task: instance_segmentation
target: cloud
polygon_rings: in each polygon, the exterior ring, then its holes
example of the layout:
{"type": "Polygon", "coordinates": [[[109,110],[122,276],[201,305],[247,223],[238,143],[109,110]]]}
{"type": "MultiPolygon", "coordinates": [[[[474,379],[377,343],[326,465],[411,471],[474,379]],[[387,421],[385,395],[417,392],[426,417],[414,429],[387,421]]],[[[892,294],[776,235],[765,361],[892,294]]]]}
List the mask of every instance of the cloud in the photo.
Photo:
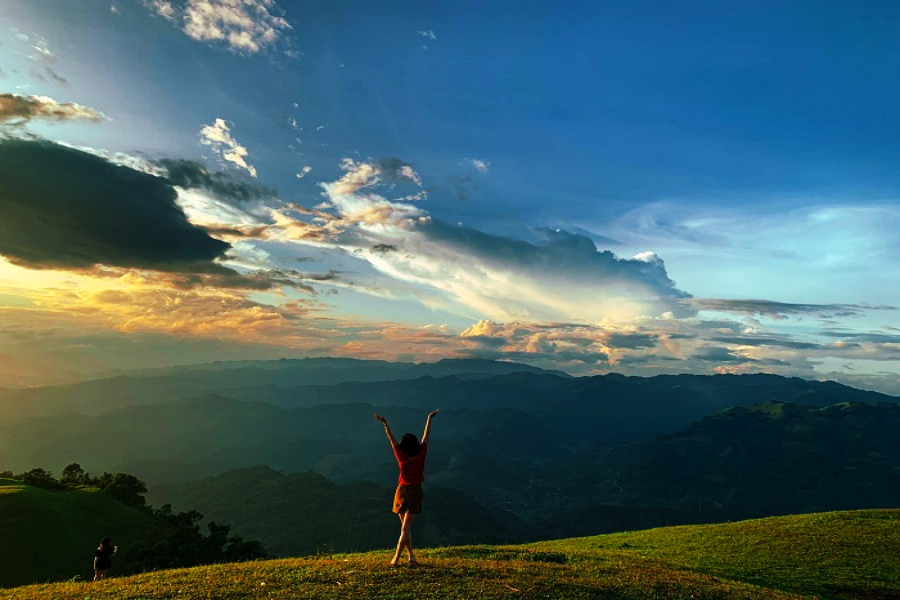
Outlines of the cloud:
{"type": "Polygon", "coordinates": [[[830,331],[825,331],[820,334],[829,337],[833,337],[860,342],[867,342],[885,344],[896,344],[900,345],[900,334],[887,334],[875,332],[830,331]]]}
{"type": "Polygon", "coordinates": [[[41,37],[39,37],[31,47],[34,52],[34,54],[29,55],[28,58],[38,61],[53,62],[56,60],[56,56],[50,49],[47,40],[41,37]]]}
{"type": "Polygon", "coordinates": [[[397,158],[387,158],[374,161],[356,161],[349,158],[344,158],[340,166],[345,173],[339,180],[328,185],[328,193],[340,196],[348,196],[356,193],[365,188],[370,188],[382,183],[396,184],[407,182],[412,183],[419,187],[422,186],[421,178],[409,164],[397,158]]]}
{"type": "MultiPolygon", "coordinates": [[[[430,310],[464,330],[457,336],[449,329],[420,331],[397,324],[343,323],[345,338],[329,337],[320,348],[321,352],[395,359],[407,351],[414,357],[432,342],[435,355],[475,356],[515,360],[581,374],[616,371],[645,376],[662,372],[712,373],[765,372],[814,377],[829,370],[833,361],[879,361],[883,365],[900,358],[900,347],[891,337],[823,340],[821,320],[825,315],[840,319],[893,307],[856,304],[806,304],[769,301],[693,298],[670,278],[662,258],[648,250],[627,258],[599,248],[589,236],[559,229],[537,229],[538,238],[527,241],[445,223],[409,199],[404,188],[423,190],[422,179],[412,166],[397,158],[378,160],[344,159],[340,178],[319,184],[325,200],[311,208],[282,203],[276,197],[255,199],[252,192],[219,190],[238,198],[227,211],[212,204],[219,180],[196,164],[176,162],[164,180],[194,187],[179,194],[181,206],[203,197],[186,213],[192,222],[209,228],[218,224],[217,235],[239,237],[228,258],[241,254],[240,268],[253,271],[232,283],[224,273],[165,273],[157,277],[161,287],[186,293],[228,288],[244,297],[254,290],[293,286],[313,294],[320,284],[400,302],[418,311],[430,310]],[[300,248],[314,249],[323,264],[318,274],[293,271],[300,248]],[[403,340],[403,350],[393,350],[388,340],[403,340]],[[781,321],[792,316],[787,332],[781,321]],[[774,318],[767,326],[759,316],[774,318]],[[238,252],[238,242],[251,250],[238,252]]],[[[295,321],[271,318],[273,338],[294,336],[295,321]]]]}
{"type": "Polygon", "coordinates": [[[787,303],[764,300],[756,300],[693,298],[686,302],[692,305],[698,310],[728,312],[752,315],[759,315],[779,319],[785,319],[789,315],[797,315],[802,314],[815,315],[823,318],[856,316],[872,310],[896,310],[896,307],[883,305],[845,304],[809,304],[787,303]]]}
{"type": "Polygon", "coordinates": [[[61,85],[68,85],[68,80],[63,77],[50,67],[45,67],[45,73],[53,80],[61,85]]]}
{"type": "Polygon", "coordinates": [[[550,321],[566,320],[593,321],[670,313],[687,317],[695,312],[681,302],[690,295],[678,289],[668,276],[663,261],[651,254],[628,259],[619,258],[611,252],[598,250],[589,238],[563,231],[543,230],[544,242],[535,243],[499,236],[460,226],[450,226],[435,219],[416,226],[417,236],[409,238],[400,248],[416,258],[405,265],[417,279],[451,293],[459,301],[487,316],[504,321],[521,318],[550,321]]]}
{"type": "Polygon", "coordinates": [[[274,0],[182,0],[178,2],[170,0],[144,0],[145,6],[177,27],[194,40],[224,45],[237,54],[252,55],[271,47],[283,40],[292,27],[283,17],[283,13],[274,0]]]}
{"type": "Polygon", "coordinates": [[[277,192],[272,188],[256,183],[250,183],[238,180],[232,175],[228,173],[211,171],[199,161],[179,159],[160,159],[154,163],[164,169],[171,184],[180,187],[190,189],[201,189],[209,191],[219,199],[242,203],[273,198],[277,196],[277,192]]]}
{"type": "Polygon", "coordinates": [[[437,36],[433,30],[418,30],[416,33],[422,36],[432,40],[437,40],[437,36]]]}
{"type": "Polygon", "coordinates": [[[8,123],[14,125],[20,125],[32,120],[41,119],[56,122],[61,122],[73,120],[85,120],[93,122],[100,122],[107,119],[102,113],[75,103],[60,103],[53,99],[45,96],[26,96],[6,93],[0,95],[0,123],[8,123]]]}
{"type": "Polygon", "coordinates": [[[491,162],[479,159],[472,158],[467,160],[468,164],[475,168],[479,172],[485,175],[489,173],[491,166],[491,162]]]}
{"type": "Polygon", "coordinates": [[[399,159],[367,161],[343,160],[344,175],[336,181],[320,184],[328,200],[312,210],[293,205],[290,211],[274,210],[264,235],[265,239],[333,246],[366,261],[382,275],[381,285],[403,284],[422,290],[422,301],[432,308],[439,308],[461,316],[498,320],[595,321],[667,314],[690,316],[697,311],[682,302],[690,295],[678,289],[667,274],[663,261],[653,253],[644,253],[633,258],[620,258],[608,251],[600,251],[588,237],[559,230],[540,230],[544,239],[540,244],[517,240],[435,220],[418,206],[405,202],[410,196],[391,201],[379,192],[404,181],[420,187],[422,181],[411,167],[399,159]]]}
{"type": "Polygon", "coordinates": [[[172,271],[231,272],[213,261],[223,257],[230,245],[211,237],[203,230],[189,223],[175,202],[176,192],[166,180],[109,161],[92,154],[46,141],[2,139],[0,143],[0,252],[13,263],[31,268],[84,269],[104,265],[172,271]]]}
{"type": "Polygon", "coordinates": [[[762,346],[781,347],[802,350],[816,349],[821,347],[821,344],[793,340],[786,336],[777,337],[773,336],[748,336],[714,336],[709,338],[711,341],[742,346],[762,346]]]}
{"type": "Polygon", "coordinates": [[[296,173],[296,177],[299,179],[303,179],[304,178],[313,170],[311,166],[307,165],[300,170],[300,172],[296,173]]]}
{"type": "Polygon", "coordinates": [[[245,159],[249,154],[246,148],[238,143],[232,135],[229,127],[224,119],[216,118],[214,124],[203,127],[200,132],[201,144],[208,146],[224,160],[231,163],[240,168],[245,170],[253,177],[258,176],[255,168],[247,163],[245,159]]]}

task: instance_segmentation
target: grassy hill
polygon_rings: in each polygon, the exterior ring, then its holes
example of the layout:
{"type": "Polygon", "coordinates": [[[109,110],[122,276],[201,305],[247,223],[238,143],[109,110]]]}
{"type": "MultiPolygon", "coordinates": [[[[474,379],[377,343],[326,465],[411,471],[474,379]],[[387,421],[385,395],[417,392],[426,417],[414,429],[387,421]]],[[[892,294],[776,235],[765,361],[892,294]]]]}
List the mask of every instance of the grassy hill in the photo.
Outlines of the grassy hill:
{"type": "Polygon", "coordinates": [[[637,600],[651,598],[661,600],[781,599],[820,598],[824,600],[888,600],[900,598],[900,510],[873,510],[788,516],[725,524],[676,527],[516,546],[472,546],[435,549],[421,552],[422,568],[387,569],[388,551],[203,567],[112,579],[99,584],[71,583],[40,585],[0,591],[0,598],[27,600],[218,598],[230,600],[273,598],[393,599],[482,598],[637,600]]]}
{"type": "Polygon", "coordinates": [[[12,480],[0,479],[0,587],[20,585],[31,582],[93,577],[93,554],[102,536],[113,536],[114,543],[122,550],[135,541],[146,538],[155,525],[151,516],[117,502],[109,495],[98,490],[48,491],[12,480]]]}

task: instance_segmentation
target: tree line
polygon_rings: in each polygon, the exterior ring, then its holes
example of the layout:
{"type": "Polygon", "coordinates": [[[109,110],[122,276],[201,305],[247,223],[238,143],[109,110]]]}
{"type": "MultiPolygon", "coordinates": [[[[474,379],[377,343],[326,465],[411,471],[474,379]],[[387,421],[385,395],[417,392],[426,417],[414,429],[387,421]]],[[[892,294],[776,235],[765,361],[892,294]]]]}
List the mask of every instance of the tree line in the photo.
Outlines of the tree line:
{"type": "Polygon", "coordinates": [[[230,526],[209,522],[206,527],[208,533],[204,535],[200,526],[203,516],[200,512],[193,510],[175,513],[169,503],[157,508],[148,505],[144,496],[148,491],[145,482],[130,474],[105,472],[99,476],[93,477],[76,462],[64,467],[60,477],[56,478],[46,469],[36,468],[17,474],[10,471],[0,471],[0,478],[17,480],[46,490],[58,492],[81,488],[98,488],[122,504],[150,515],[154,525],[148,538],[130,544],[119,552],[121,557],[116,566],[117,574],[129,574],[162,569],[178,568],[228,562],[236,562],[269,558],[269,554],[260,542],[247,540],[230,534],[230,526]]]}

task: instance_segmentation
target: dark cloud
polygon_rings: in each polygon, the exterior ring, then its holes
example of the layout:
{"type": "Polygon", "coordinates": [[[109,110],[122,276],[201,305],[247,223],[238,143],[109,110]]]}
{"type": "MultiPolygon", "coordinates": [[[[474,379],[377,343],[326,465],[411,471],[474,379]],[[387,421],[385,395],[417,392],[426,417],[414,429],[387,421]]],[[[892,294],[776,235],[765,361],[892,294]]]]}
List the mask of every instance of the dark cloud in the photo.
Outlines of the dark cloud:
{"type": "Polygon", "coordinates": [[[871,310],[897,310],[894,306],[851,304],[798,304],[761,300],[746,299],[742,300],[694,298],[687,301],[699,310],[721,311],[778,318],[784,318],[788,315],[801,314],[809,314],[822,317],[842,317],[855,316],[871,310]]]}
{"type": "Polygon", "coordinates": [[[495,349],[501,348],[508,343],[506,339],[502,337],[483,335],[471,335],[465,337],[466,342],[470,342],[483,347],[495,349]]]}
{"type": "Polygon", "coordinates": [[[451,176],[449,180],[450,186],[455,192],[458,200],[463,201],[467,201],[472,193],[478,191],[480,184],[480,178],[477,179],[472,176],[451,176]]]}
{"type": "Polygon", "coordinates": [[[743,356],[723,347],[715,347],[707,346],[702,348],[691,356],[692,359],[705,362],[726,363],[749,363],[758,362],[754,359],[743,356]]]}
{"type": "Polygon", "coordinates": [[[398,182],[409,181],[419,184],[418,177],[410,164],[396,157],[389,157],[377,160],[377,167],[386,181],[391,182],[398,182]]]}
{"type": "Polygon", "coordinates": [[[61,85],[68,85],[68,80],[49,67],[45,67],[45,71],[49,77],[61,85]]]}
{"type": "Polygon", "coordinates": [[[655,347],[657,343],[657,338],[655,335],[641,334],[631,334],[613,333],[607,336],[606,343],[611,347],[621,349],[628,349],[651,348],[655,347]]]}
{"type": "Polygon", "coordinates": [[[277,197],[277,190],[263,185],[238,180],[233,174],[217,171],[210,171],[205,165],[198,161],[178,159],[161,159],[155,162],[167,171],[167,177],[171,184],[183,188],[208,190],[219,199],[240,202],[246,202],[277,197]]]}
{"type": "Polygon", "coordinates": [[[390,253],[399,251],[399,249],[396,245],[381,243],[379,243],[374,245],[370,248],[370,252],[374,254],[378,254],[382,255],[390,253]]]}
{"type": "Polygon", "coordinates": [[[671,356],[650,354],[633,354],[618,359],[616,365],[620,367],[631,366],[641,366],[654,365],[660,363],[668,363],[675,362],[682,363],[683,359],[671,356]]]}
{"type": "Polygon", "coordinates": [[[337,281],[341,272],[337,270],[331,269],[325,273],[307,273],[303,274],[294,272],[298,276],[302,279],[319,282],[337,281]]]}
{"type": "Polygon", "coordinates": [[[732,350],[722,347],[705,346],[691,356],[691,360],[696,360],[704,362],[711,362],[723,364],[753,364],[759,366],[790,366],[791,363],[778,359],[768,358],[758,359],[744,356],[732,350]]]}
{"type": "MultiPolygon", "coordinates": [[[[571,233],[582,235],[591,239],[599,246],[622,246],[621,242],[615,239],[594,233],[579,227],[570,228],[571,233]]],[[[545,228],[540,228],[539,230],[547,229],[545,228]]]]}
{"type": "Polygon", "coordinates": [[[89,153],[41,140],[0,138],[0,253],[16,264],[32,268],[86,269],[97,264],[175,272],[234,273],[212,261],[223,256],[230,246],[225,242],[212,238],[202,229],[191,224],[176,203],[176,192],[166,180],[109,161],[89,153]]]}
{"type": "MultiPolygon", "coordinates": [[[[482,347],[462,353],[468,357],[492,360],[500,360],[518,362],[537,365],[550,369],[559,368],[565,369],[566,364],[575,364],[608,367],[609,356],[602,351],[586,352],[563,350],[552,348],[545,348],[538,352],[529,352],[510,350],[496,350],[489,347],[482,347]]],[[[469,340],[483,337],[488,340],[493,339],[486,336],[473,336],[465,339],[469,340]]]]}
{"type": "Polygon", "coordinates": [[[228,272],[210,274],[202,273],[174,274],[165,280],[167,286],[177,289],[188,290],[200,288],[230,288],[262,291],[282,287],[290,287],[315,295],[315,289],[310,285],[303,283],[302,277],[292,277],[292,274],[280,271],[268,271],[245,274],[238,273],[229,269],[224,270],[228,272]]]}

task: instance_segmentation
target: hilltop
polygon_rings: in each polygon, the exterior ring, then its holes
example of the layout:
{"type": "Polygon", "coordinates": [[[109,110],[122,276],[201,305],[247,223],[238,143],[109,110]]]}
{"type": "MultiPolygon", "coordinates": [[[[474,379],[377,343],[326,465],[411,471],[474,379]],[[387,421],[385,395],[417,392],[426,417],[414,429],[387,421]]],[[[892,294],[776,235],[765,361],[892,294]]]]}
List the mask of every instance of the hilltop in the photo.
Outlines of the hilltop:
{"type": "MultiPolygon", "coordinates": [[[[28,479],[33,485],[19,479],[0,479],[0,587],[23,585],[39,581],[90,580],[93,576],[93,554],[101,538],[111,536],[119,549],[114,561],[120,574],[133,573],[156,569],[259,558],[269,556],[260,544],[229,535],[230,527],[220,524],[208,524],[209,535],[203,535],[198,524],[203,515],[195,511],[175,513],[166,506],[156,510],[146,506],[142,496],[126,496],[122,487],[117,489],[105,483],[104,476],[96,479],[87,486],[64,483],[45,472],[38,478],[33,472],[16,477],[28,479]],[[106,488],[90,487],[98,483],[106,488]]],[[[142,483],[129,475],[118,474],[110,479],[117,482],[121,476],[142,483]]],[[[83,481],[90,477],[82,472],[83,481]]]]}
{"type": "Polygon", "coordinates": [[[23,600],[73,600],[115,598],[158,600],[181,597],[194,598],[260,599],[264,598],[387,599],[425,600],[452,597],[470,598],[577,599],[737,600],[758,599],[784,600],[817,597],[832,600],[884,600],[900,598],[900,569],[895,558],[900,552],[900,509],[799,515],[715,525],[695,525],[514,546],[462,546],[421,551],[422,568],[387,569],[388,551],[200,567],[111,579],[99,584],[67,583],[31,586],[0,591],[0,598],[23,600]]]}
{"type": "Polygon", "coordinates": [[[0,479],[0,586],[12,586],[39,581],[70,579],[76,576],[87,578],[93,576],[92,565],[93,553],[101,538],[114,532],[116,544],[122,549],[134,542],[152,537],[157,526],[151,515],[122,504],[109,495],[97,489],[84,490],[48,491],[14,480],[0,479]]]}

